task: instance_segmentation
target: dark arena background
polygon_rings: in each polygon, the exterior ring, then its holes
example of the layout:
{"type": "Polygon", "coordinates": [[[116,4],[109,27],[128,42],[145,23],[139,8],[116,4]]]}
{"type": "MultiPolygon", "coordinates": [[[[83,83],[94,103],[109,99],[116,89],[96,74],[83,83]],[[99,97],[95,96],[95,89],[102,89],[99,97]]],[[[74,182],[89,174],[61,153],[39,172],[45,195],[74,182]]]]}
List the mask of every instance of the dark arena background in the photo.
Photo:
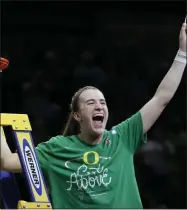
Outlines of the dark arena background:
{"type": "MultiPolygon", "coordinates": [[[[109,115],[108,129],[129,117],[137,111],[153,96],[154,92],[171,65],[178,49],[178,41],[180,29],[186,14],[186,1],[162,1],[114,2],[110,1],[102,2],[68,2],[60,1],[56,2],[48,1],[44,2],[32,1],[8,2],[2,1],[1,6],[1,56],[9,59],[10,63],[9,68],[2,73],[1,88],[2,95],[1,112],[6,113],[24,113],[28,114],[33,130],[33,136],[35,145],[61,133],[68,116],[71,97],[78,88],[87,85],[93,85],[99,88],[104,92],[109,109],[109,115]]],[[[186,201],[187,194],[186,173],[186,142],[187,138],[186,127],[186,72],[176,94],[162,115],[148,134],[148,143],[137,151],[134,159],[137,179],[144,208],[187,208],[186,201]]],[[[17,178],[23,199],[29,200],[23,178],[18,176],[17,178]]],[[[12,152],[15,148],[13,144],[9,142],[12,152]]]]}

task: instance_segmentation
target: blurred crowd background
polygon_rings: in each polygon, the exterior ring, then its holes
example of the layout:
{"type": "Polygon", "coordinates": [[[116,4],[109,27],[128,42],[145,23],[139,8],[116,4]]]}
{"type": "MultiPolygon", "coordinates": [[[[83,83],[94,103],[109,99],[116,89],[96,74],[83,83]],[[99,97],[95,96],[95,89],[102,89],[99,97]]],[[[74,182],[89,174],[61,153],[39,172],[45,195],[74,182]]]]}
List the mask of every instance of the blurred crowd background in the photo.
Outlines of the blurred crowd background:
{"type": "MultiPolygon", "coordinates": [[[[1,56],[10,59],[10,67],[2,74],[2,101],[1,108],[3,113],[28,113],[33,129],[33,137],[36,145],[41,142],[46,141],[51,137],[61,133],[67,120],[72,96],[77,89],[86,85],[94,85],[103,91],[107,100],[110,113],[107,129],[129,117],[141,108],[154,94],[159,84],[171,65],[178,49],[178,42],[179,32],[186,13],[186,6],[185,1],[155,2],[148,1],[144,2],[67,2],[7,2],[3,1],[1,5],[1,56]]],[[[148,143],[137,151],[135,159],[136,174],[144,208],[187,208],[186,201],[186,142],[187,138],[186,127],[186,72],[177,93],[162,115],[148,134],[148,143]]]]}

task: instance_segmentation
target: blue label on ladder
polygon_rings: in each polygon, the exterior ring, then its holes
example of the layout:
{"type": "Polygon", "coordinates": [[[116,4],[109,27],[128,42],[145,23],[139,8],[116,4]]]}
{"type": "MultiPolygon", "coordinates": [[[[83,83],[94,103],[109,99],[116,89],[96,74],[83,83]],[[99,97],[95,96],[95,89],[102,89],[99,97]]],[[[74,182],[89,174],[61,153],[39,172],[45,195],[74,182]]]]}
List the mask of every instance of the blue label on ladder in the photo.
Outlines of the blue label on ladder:
{"type": "Polygon", "coordinates": [[[39,165],[35,151],[34,144],[32,140],[31,132],[27,131],[14,131],[15,141],[17,149],[21,163],[22,167],[24,173],[31,197],[32,202],[50,202],[45,183],[40,166],[39,165]]]}
{"type": "Polygon", "coordinates": [[[36,191],[41,197],[42,194],[42,190],[40,174],[38,164],[37,166],[37,161],[35,157],[29,144],[26,139],[23,139],[23,156],[25,160],[25,165],[26,165],[29,176],[36,191]]]}

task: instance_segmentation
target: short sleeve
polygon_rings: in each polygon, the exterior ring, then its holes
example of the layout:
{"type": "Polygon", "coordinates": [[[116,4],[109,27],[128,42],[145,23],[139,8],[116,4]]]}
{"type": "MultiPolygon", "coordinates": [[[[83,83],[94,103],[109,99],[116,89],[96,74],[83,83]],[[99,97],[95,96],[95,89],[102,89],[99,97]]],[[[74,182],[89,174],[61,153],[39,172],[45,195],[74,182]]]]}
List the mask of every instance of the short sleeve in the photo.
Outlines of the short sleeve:
{"type": "Polygon", "coordinates": [[[113,128],[118,133],[120,140],[121,138],[128,150],[129,150],[133,153],[143,144],[147,142],[147,135],[145,134],[143,134],[143,124],[141,114],[142,113],[138,112],[123,122],[119,124],[113,128]]]}
{"type": "Polygon", "coordinates": [[[51,161],[52,158],[54,154],[54,152],[53,152],[57,145],[56,144],[57,137],[54,137],[49,140],[49,141],[38,144],[36,148],[35,149],[36,153],[39,163],[39,164],[43,171],[47,170],[49,168],[51,161]]]}

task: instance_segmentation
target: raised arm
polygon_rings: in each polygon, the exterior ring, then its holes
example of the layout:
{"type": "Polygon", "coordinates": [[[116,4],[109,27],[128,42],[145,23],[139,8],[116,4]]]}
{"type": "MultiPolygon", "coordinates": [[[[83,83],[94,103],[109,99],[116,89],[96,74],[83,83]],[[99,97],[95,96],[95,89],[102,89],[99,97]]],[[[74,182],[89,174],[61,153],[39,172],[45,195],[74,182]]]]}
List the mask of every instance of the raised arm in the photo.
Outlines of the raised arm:
{"type": "Polygon", "coordinates": [[[157,89],[156,93],[153,97],[140,111],[142,117],[143,125],[143,132],[146,133],[151,127],[155,122],[161,114],[164,109],[170,101],[174,95],[180,83],[185,69],[186,63],[186,32],[187,28],[186,21],[184,22],[182,26],[180,33],[179,40],[179,49],[171,67],[162,81],[157,89]]]}
{"type": "Polygon", "coordinates": [[[22,170],[19,158],[17,153],[12,153],[10,150],[5,138],[4,133],[1,127],[0,128],[1,132],[0,133],[0,170],[2,170],[12,172],[21,172],[22,170]]]}

